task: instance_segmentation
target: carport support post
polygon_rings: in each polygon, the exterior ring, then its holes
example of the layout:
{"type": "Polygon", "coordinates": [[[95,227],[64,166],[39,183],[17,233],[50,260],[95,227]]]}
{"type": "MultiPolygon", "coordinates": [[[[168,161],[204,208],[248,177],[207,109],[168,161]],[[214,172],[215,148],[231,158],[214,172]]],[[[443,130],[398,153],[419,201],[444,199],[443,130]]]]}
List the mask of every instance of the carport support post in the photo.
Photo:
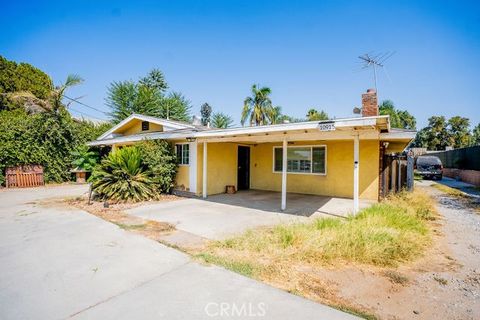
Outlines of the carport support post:
{"type": "Polygon", "coordinates": [[[203,176],[202,174],[203,179],[202,195],[203,198],[207,198],[207,143],[205,140],[203,143],[203,176]]]}
{"type": "Polygon", "coordinates": [[[354,137],[354,158],[353,185],[353,214],[357,214],[359,210],[359,134],[355,132],[354,137]]]}
{"type": "Polygon", "coordinates": [[[282,156],[282,182],[281,209],[283,212],[286,208],[286,197],[287,177],[287,146],[288,146],[286,137],[283,141],[282,156]]]}

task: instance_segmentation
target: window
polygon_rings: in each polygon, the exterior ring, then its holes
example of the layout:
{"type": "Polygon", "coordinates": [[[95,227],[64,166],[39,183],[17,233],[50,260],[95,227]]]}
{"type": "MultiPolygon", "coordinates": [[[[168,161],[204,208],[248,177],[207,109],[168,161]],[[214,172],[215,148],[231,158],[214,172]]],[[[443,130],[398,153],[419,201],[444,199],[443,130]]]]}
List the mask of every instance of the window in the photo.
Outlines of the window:
{"type": "MultiPolygon", "coordinates": [[[[296,146],[287,148],[287,172],[294,173],[317,174],[326,174],[326,146],[296,146]]],[[[283,148],[281,147],[274,147],[274,172],[282,172],[283,148]]]]}
{"type": "Polygon", "coordinates": [[[142,131],[148,131],[149,129],[149,122],[147,121],[142,121],[141,128],[142,126],[142,131]]]}
{"type": "Polygon", "coordinates": [[[179,165],[188,165],[189,163],[189,144],[176,144],[176,153],[179,165]]]}

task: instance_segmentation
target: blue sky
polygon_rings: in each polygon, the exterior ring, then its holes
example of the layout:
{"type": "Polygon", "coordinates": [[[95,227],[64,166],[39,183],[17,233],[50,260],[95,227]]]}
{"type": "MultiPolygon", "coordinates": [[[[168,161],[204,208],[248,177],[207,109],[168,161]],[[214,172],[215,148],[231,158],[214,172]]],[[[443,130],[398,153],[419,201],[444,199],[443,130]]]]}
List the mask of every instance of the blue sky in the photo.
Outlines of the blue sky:
{"type": "MultiPolygon", "coordinates": [[[[386,63],[386,72],[379,72],[379,99],[392,99],[399,108],[406,109],[416,116],[419,127],[425,126],[430,115],[467,116],[475,126],[480,120],[480,1],[474,1],[225,1],[82,1],[38,2],[2,0],[0,18],[0,54],[12,60],[30,63],[45,71],[59,84],[70,73],[80,74],[85,80],[84,84],[71,90],[70,96],[84,96],[82,102],[108,112],[104,102],[107,86],[114,80],[136,80],[155,66],[164,72],[171,88],[184,94],[192,103],[194,113],[199,113],[200,104],[207,102],[216,110],[232,115],[238,125],[243,101],[253,83],[270,86],[274,104],[282,106],[284,113],[301,118],[310,107],[325,110],[329,115],[337,117],[351,116],[352,108],[360,105],[360,94],[373,85],[372,72],[360,70],[358,56],[367,52],[397,52],[386,63]]],[[[104,114],[73,104],[75,109],[98,118],[105,118],[104,114]]]]}

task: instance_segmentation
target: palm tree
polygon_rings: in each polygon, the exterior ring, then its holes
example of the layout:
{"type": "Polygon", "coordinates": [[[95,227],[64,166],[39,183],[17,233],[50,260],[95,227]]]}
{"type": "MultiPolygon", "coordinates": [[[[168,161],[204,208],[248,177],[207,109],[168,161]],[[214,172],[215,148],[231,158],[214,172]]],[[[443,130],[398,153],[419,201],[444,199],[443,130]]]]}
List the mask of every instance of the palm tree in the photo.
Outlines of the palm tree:
{"type": "Polygon", "coordinates": [[[312,121],[327,120],[329,119],[328,114],[322,110],[320,112],[313,108],[312,108],[310,109],[309,109],[306,115],[308,121],[312,121]]]}
{"type": "MultiPolygon", "coordinates": [[[[50,96],[50,100],[52,107],[52,111],[56,111],[62,106],[63,106],[62,102],[66,90],[71,87],[82,83],[84,81],[83,80],[80,76],[73,74],[67,76],[65,83],[55,87],[52,91],[50,96]]],[[[70,105],[70,101],[66,106],[70,105]]]]}
{"type": "Polygon", "coordinates": [[[282,114],[280,106],[271,107],[268,116],[270,123],[271,124],[277,124],[282,122],[284,117],[282,114]]]}
{"type": "Polygon", "coordinates": [[[241,122],[242,126],[248,120],[250,126],[257,125],[263,125],[268,124],[269,119],[269,115],[271,115],[272,109],[272,104],[271,100],[269,96],[271,93],[271,89],[267,87],[261,87],[258,85],[254,84],[251,89],[252,95],[248,97],[244,100],[244,106],[242,111],[241,122]]]}
{"type": "Polygon", "coordinates": [[[229,128],[233,124],[233,120],[230,116],[220,112],[214,112],[212,116],[212,127],[217,128],[229,128]]]}

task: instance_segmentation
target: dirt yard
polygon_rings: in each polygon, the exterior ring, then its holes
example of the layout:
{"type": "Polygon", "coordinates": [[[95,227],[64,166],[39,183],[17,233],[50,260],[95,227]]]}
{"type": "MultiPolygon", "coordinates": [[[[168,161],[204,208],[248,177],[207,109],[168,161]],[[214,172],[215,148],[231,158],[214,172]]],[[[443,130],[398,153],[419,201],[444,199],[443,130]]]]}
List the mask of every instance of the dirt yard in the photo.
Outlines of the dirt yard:
{"type": "MultiPolygon", "coordinates": [[[[39,202],[43,206],[71,206],[88,212],[102,219],[110,222],[125,230],[140,234],[154,240],[159,241],[164,237],[169,235],[176,230],[173,224],[144,219],[126,214],[124,211],[145,204],[145,202],[133,203],[125,203],[109,204],[106,208],[103,201],[88,201],[88,197],[85,193],[83,196],[72,198],[54,198],[39,202]]],[[[154,203],[162,201],[174,201],[179,198],[172,195],[165,195],[157,201],[150,201],[147,203],[154,203]]]]}

